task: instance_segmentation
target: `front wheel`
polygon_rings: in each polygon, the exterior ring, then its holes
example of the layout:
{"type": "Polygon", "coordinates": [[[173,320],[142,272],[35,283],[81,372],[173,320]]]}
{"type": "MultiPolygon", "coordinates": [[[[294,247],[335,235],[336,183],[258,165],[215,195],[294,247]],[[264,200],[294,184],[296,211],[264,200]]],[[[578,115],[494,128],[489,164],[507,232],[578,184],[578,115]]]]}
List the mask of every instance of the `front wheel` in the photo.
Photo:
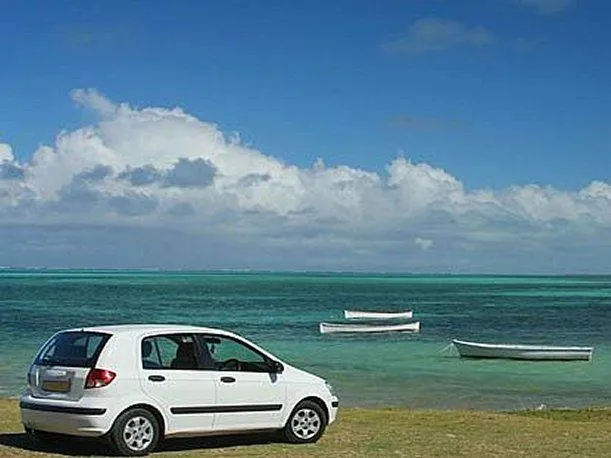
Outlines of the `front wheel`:
{"type": "Polygon", "coordinates": [[[113,426],[110,436],[112,444],[118,453],[124,456],[141,456],[146,455],[152,451],[156,446],[160,436],[158,421],[152,413],[145,409],[139,408],[133,408],[123,413],[118,417],[113,426]]]}
{"type": "Polygon", "coordinates": [[[321,437],[325,430],[327,423],[326,415],[321,407],[316,402],[306,400],[299,403],[292,412],[284,428],[284,436],[288,442],[299,444],[316,442],[321,437]]]}

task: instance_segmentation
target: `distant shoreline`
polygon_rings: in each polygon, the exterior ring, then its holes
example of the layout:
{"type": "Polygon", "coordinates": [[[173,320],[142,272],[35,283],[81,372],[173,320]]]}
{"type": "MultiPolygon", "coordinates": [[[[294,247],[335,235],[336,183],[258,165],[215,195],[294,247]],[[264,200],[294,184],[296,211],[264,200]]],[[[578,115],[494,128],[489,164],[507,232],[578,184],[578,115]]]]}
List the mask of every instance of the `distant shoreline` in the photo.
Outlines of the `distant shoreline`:
{"type": "Polygon", "coordinates": [[[463,272],[414,272],[394,271],[340,270],[292,269],[231,268],[213,268],[209,269],[185,268],[127,267],[123,268],[107,267],[57,267],[35,266],[24,267],[0,266],[0,275],[7,272],[12,273],[26,272],[49,273],[77,273],[81,272],[92,273],[149,273],[172,274],[205,274],[212,275],[217,274],[221,275],[228,274],[263,275],[267,274],[277,275],[335,276],[358,277],[362,276],[421,277],[436,277],[443,278],[462,277],[469,278],[473,277],[494,278],[544,278],[611,277],[611,273],[485,273],[463,272]]]}

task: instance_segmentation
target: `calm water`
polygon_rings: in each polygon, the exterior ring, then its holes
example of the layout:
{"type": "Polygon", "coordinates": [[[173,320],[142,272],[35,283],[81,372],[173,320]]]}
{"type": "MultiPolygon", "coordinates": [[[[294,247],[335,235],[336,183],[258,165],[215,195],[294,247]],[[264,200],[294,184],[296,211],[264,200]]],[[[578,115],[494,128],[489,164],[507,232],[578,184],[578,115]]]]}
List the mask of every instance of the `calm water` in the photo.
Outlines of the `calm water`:
{"type": "Polygon", "coordinates": [[[439,408],[515,409],[545,405],[553,407],[611,404],[611,276],[537,277],[415,276],[276,273],[76,271],[5,271],[0,271],[0,396],[14,396],[22,390],[27,367],[37,347],[56,330],[69,327],[118,323],[183,323],[228,328],[262,345],[286,361],[325,377],[338,388],[343,405],[382,405],[439,408]],[[589,345],[595,347],[593,362],[520,362],[496,360],[460,360],[448,345],[452,338],[497,342],[589,345]],[[340,321],[344,308],[383,310],[413,308],[423,328],[419,334],[391,334],[370,336],[322,335],[317,331],[319,321],[340,321]]]}

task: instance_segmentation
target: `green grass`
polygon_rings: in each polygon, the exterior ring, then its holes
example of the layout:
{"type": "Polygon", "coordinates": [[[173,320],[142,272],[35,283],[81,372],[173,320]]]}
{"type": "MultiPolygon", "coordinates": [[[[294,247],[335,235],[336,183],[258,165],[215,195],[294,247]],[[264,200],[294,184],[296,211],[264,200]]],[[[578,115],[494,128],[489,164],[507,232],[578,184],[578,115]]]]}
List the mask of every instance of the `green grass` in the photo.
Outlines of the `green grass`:
{"type": "MultiPolygon", "coordinates": [[[[171,440],[154,456],[163,457],[167,456],[288,457],[458,457],[604,457],[611,456],[611,409],[552,410],[497,413],[474,411],[434,411],[430,410],[341,408],[337,423],[330,426],[326,434],[317,444],[298,446],[276,442],[273,436],[254,437],[250,436],[171,440]]],[[[0,400],[0,456],[23,457],[47,455],[43,450],[32,447],[24,437],[20,423],[17,402],[13,400],[0,400]]],[[[109,452],[102,444],[77,441],[47,450],[52,456],[104,454],[109,452]]]]}

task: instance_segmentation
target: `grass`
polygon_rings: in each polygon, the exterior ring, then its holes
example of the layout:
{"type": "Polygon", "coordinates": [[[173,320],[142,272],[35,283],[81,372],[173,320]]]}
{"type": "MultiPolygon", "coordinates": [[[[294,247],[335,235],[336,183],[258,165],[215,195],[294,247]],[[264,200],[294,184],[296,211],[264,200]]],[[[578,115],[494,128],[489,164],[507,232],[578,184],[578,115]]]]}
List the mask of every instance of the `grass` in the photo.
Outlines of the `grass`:
{"type": "MultiPolygon", "coordinates": [[[[459,457],[602,457],[611,456],[611,442],[608,435],[611,430],[611,409],[552,410],[499,413],[475,411],[434,411],[430,410],[341,408],[337,423],[331,425],[323,438],[316,444],[297,446],[277,442],[274,436],[240,436],[216,438],[178,439],[167,441],[160,452],[154,454],[158,457],[188,456],[265,457],[459,457]]],[[[108,455],[109,451],[102,443],[72,441],[44,450],[33,447],[25,438],[19,420],[18,406],[16,400],[0,400],[0,457],[108,455]]]]}

